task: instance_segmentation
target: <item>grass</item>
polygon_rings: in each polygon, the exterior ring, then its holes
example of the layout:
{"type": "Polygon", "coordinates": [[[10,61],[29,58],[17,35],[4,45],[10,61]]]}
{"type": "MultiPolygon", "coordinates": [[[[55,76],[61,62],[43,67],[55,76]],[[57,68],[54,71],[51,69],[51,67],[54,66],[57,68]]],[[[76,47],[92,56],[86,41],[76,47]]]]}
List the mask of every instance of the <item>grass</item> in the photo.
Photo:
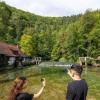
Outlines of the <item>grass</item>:
{"type": "MultiPolygon", "coordinates": [[[[11,86],[12,80],[17,76],[26,76],[28,80],[26,81],[28,81],[28,85],[24,91],[26,91],[30,93],[35,93],[39,90],[41,86],[41,82],[40,81],[42,77],[45,77],[46,79],[46,83],[47,81],[46,87],[43,93],[39,99],[40,100],[65,100],[67,86],[72,80],[67,75],[63,69],[59,68],[53,68],[55,67],[49,68],[43,68],[35,67],[36,66],[28,68],[21,69],[17,69],[8,71],[0,72],[0,100],[7,100],[7,95],[8,97],[9,90],[11,86]]],[[[88,100],[99,100],[100,98],[100,72],[99,74],[100,69],[96,70],[98,69],[91,69],[90,71],[89,69],[87,74],[83,73],[82,77],[85,78],[88,84],[89,88],[87,99],[88,100]]]]}

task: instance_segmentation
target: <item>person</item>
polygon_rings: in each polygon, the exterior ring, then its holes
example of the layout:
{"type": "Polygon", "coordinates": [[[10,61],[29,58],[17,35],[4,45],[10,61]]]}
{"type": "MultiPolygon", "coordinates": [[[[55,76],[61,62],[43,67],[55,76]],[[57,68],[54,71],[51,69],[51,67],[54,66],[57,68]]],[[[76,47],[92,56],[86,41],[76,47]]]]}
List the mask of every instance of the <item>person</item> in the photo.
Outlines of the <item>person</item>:
{"type": "Polygon", "coordinates": [[[34,100],[34,99],[39,97],[42,93],[45,87],[46,83],[45,78],[44,78],[41,80],[42,84],[42,86],[38,93],[34,94],[36,93],[30,94],[26,92],[21,91],[26,87],[27,83],[26,77],[19,77],[15,79],[12,86],[11,91],[10,89],[10,94],[8,100],[34,100]]]}
{"type": "Polygon", "coordinates": [[[82,66],[79,64],[73,64],[68,70],[67,68],[68,72],[68,75],[74,80],[68,85],[67,90],[66,100],[86,100],[86,98],[88,90],[88,86],[85,80],[81,79],[81,75],[83,70],[82,66]]]}

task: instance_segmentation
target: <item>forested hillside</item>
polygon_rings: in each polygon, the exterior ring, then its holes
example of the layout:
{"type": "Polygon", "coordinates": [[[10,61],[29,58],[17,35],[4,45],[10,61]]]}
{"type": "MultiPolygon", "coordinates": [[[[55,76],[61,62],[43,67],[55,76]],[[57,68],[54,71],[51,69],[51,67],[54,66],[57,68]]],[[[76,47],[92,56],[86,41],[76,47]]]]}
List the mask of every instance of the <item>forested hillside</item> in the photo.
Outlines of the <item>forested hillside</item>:
{"type": "Polygon", "coordinates": [[[100,10],[92,11],[85,11],[87,12],[83,15],[76,15],[64,17],[46,17],[40,16],[19,10],[15,8],[9,6],[3,2],[0,2],[0,41],[4,41],[8,43],[15,44],[19,44],[24,54],[31,56],[41,56],[43,59],[60,61],[65,60],[76,61],[79,56],[87,56],[96,57],[100,55],[100,10]]]}

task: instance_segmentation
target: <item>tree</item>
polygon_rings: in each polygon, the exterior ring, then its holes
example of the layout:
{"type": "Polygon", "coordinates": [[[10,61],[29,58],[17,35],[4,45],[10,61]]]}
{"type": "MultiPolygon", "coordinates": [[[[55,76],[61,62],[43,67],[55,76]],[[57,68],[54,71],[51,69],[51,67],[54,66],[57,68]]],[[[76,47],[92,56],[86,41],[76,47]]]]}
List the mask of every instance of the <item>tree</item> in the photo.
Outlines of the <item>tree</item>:
{"type": "Polygon", "coordinates": [[[51,53],[51,58],[54,60],[58,60],[63,57],[65,56],[65,52],[66,50],[65,49],[66,45],[65,44],[66,36],[66,32],[64,32],[63,27],[59,32],[58,36],[56,36],[56,41],[53,47],[53,49],[51,53]]]}
{"type": "Polygon", "coordinates": [[[99,21],[94,28],[90,33],[88,37],[88,39],[90,42],[90,47],[89,45],[88,51],[89,55],[93,57],[98,57],[100,54],[100,21],[99,21]]]}
{"type": "Polygon", "coordinates": [[[0,35],[4,36],[8,31],[9,21],[12,13],[9,7],[7,7],[9,6],[4,3],[6,2],[0,2],[0,35]]]}
{"type": "Polygon", "coordinates": [[[35,48],[34,45],[33,41],[32,36],[28,34],[23,34],[25,35],[22,35],[21,39],[19,43],[19,44],[21,48],[21,50],[25,55],[30,56],[34,56],[36,52],[34,49],[35,48]]]}
{"type": "Polygon", "coordinates": [[[55,42],[57,43],[53,46],[53,49],[51,53],[51,56],[52,60],[57,61],[59,60],[60,56],[60,52],[61,48],[60,47],[59,42],[55,42]]]}

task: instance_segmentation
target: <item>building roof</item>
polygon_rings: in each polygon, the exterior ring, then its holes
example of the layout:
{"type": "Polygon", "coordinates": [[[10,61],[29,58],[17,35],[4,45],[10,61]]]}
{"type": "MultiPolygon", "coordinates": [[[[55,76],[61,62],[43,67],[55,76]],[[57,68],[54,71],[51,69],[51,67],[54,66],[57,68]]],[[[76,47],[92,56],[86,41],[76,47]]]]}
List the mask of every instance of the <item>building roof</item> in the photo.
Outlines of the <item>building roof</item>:
{"type": "Polygon", "coordinates": [[[12,45],[2,42],[0,42],[0,54],[3,54],[7,56],[22,56],[23,55],[19,49],[17,45],[12,45]]]}

